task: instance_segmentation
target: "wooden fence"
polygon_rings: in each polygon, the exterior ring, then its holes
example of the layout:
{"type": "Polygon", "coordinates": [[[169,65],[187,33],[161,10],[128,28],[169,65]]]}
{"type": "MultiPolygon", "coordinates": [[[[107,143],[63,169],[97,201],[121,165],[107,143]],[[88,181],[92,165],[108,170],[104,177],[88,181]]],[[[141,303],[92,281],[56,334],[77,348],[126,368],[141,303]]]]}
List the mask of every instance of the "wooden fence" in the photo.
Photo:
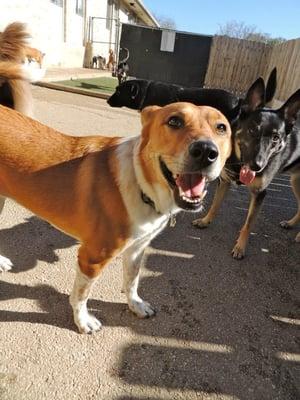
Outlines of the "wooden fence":
{"type": "Polygon", "coordinates": [[[211,87],[227,89],[239,95],[243,95],[252,83],[260,76],[267,78],[273,67],[277,66],[278,76],[278,81],[276,94],[276,98],[282,101],[286,100],[292,93],[300,87],[300,39],[292,40],[272,46],[257,42],[220,36],[214,36],[211,48],[208,68],[206,73],[205,82],[205,87],[211,87]]]}
{"type": "Polygon", "coordinates": [[[278,44],[273,47],[269,62],[269,66],[276,66],[278,74],[277,75],[278,79],[277,84],[276,96],[279,100],[284,101],[298,89],[300,88],[300,39],[295,40],[291,40],[278,44]]]}

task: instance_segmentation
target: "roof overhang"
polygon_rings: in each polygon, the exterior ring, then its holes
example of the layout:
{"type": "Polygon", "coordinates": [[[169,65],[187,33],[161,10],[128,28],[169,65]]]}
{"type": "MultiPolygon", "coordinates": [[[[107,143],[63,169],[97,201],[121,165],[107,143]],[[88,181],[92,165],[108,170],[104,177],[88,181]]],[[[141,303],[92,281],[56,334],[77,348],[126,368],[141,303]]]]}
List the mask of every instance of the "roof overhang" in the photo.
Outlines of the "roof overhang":
{"type": "Polygon", "coordinates": [[[123,2],[129,10],[135,14],[145,25],[152,27],[159,27],[159,23],[158,22],[148,9],[146,8],[141,0],[122,0],[123,2]]]}

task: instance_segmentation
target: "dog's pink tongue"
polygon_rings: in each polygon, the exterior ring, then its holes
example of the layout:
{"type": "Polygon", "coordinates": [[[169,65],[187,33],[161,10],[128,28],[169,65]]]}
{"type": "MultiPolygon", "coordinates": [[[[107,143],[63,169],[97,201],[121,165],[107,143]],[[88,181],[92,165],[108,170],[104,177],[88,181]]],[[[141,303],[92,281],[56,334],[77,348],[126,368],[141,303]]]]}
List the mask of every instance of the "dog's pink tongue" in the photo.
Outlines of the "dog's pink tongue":
{"type": "Polygon", "coordinates": [[[200,197],[204,189],[205,185],[205,178],[200,174],[182,174],[177,177],[176,181],[176,185],[181,188],[184,193],[186,197],[190,198],[195,197],[200,197]]]}
{"type": "Polygon", "coordinates": [[[239,176],[239,180],[246,185],[251,183],[255,178],[256,173],[249,168],[249,166],[245,165],[241,168],[239,176]]]}

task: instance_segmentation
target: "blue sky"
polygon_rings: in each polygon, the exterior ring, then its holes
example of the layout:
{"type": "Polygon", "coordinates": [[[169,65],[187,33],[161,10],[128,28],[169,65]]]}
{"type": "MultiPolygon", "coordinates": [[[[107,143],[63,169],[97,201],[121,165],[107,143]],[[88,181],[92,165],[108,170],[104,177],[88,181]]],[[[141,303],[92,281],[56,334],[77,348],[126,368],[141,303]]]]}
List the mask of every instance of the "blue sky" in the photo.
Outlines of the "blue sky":
{"type": "Polygon", "coordinates": [[[151,11],[158,15],[172,18],[175,22],[178,30],[206,34],[215,34],[220,24],[233,20],[244,22],[248,25],[255,25],[258,31],[265,33],[269,33],[272,37],[283,37],[287,39],[300,38],[300,0],[253,0],[249,1],[241,0],[197,0],[143,0],[144,5],[151,11]]]}

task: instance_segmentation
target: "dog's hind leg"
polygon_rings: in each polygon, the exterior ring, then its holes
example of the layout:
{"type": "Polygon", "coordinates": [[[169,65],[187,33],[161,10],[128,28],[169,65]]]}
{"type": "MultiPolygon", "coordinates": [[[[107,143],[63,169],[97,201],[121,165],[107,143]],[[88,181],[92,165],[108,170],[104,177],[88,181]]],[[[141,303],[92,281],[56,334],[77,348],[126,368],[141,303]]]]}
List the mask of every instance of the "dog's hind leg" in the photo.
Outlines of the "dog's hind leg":
{"type": "Polygon", "coordinates": [[[251,199],[249,208],[246,220],[241,230],[235,246],[232,251],[233,258],[238,259],[242,259],[245,254],[246,247],[251,230],[260,211],[264,198],[266,194],[266,189],[258,193],[251,192],[251,199]]]}
{"type": "Polygon", "coordinates": [[[206,216],[202,218],[197,219],[192,222],[193,225],[199,228],[204,228],[206,227],[212,222],[216,215],[228,190],[230,187],[230,182],[222,179],[220,177],[218,184],[214,197],[213,202],[206,216]]]}
{"type": "Polygon", "coordinates": [[[138,317],[142,318],[146,318],[151,316],[155,314],[155,309],[148,303],[142,300],[138,294],[139,273],[144,250],[150,241],[149,239],[142,241],[144,242],[139,241],[135,243],[123,253],[123,290],[127,297],[128,305],[131,311],[135,313],[138,317]]]}
{"type": "MultiPolygon", "coordinates": [[[[10,270],[13,266],[11,260],[1,255],[0,256],[0,272],[4,272],[10,270]]],[[[1,196],[0,197],[0,213],[2,212],[5,202],[6,198],[1,196]]]]}
{"type": "MultiPolygon", "coordinates": [[[[289,220],[280,222],[281,227],[288,229],[294,226],[298,223],[300,222],[300,174],[299,172],[296,174],[292,174],[291,177],[291,183],[293,191],[298,203],[298,210],[294,217],[289,220]]],[[[299,236],[299,242],[300,240],[300,234],[299,236]]]]}

